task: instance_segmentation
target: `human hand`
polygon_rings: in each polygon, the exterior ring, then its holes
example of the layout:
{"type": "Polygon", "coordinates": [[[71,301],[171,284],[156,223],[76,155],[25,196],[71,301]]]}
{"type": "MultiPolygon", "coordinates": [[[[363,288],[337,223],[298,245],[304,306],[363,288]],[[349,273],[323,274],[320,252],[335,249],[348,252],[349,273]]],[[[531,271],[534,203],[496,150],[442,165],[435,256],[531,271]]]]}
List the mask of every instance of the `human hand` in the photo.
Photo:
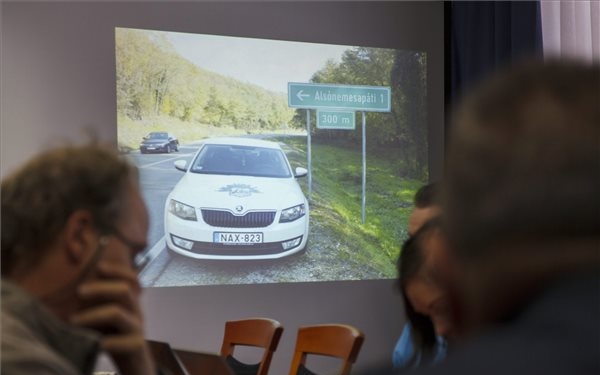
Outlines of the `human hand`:
{"type": "Polygon", "coordinates": [[[156,373],[155,368],[150,351],[147,345],[143,329],[143,318],[139,302],[139,297],[141,289],[135,271],[129,267],[118,266],[113,263],[105,262],[99,262],[97,269],[97,277],[83,282],[76,291],[82,303],[82,308],[70,318],[72,323],[79,326],[89,328],[101,333],[101,348],[110,355],[118,368],[120,373],[128,375],[146,375],[156,373]]]}

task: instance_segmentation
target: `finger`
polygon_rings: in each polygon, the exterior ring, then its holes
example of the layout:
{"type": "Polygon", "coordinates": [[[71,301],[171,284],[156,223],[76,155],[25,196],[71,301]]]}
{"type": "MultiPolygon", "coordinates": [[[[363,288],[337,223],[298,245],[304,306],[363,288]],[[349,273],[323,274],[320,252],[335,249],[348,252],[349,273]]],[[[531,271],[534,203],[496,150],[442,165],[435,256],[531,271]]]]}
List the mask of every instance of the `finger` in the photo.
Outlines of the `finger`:
{"type": "Polygon", "coordinates": [[[130,267],[126,266],[117,265],[113,263],[103,261],[98,264],[97,271],[99,276],[106,279],[115,279],[127,281],[129,283],[137,290],[141,289],[138,278],[138,275],[136,271],[130,267]]]}
{"type": "Polygon", "coordinates": [[[84,310],[71,316],[70,319],[71,323],[78,326],[92,329],[105,334],[108,333],[112,334],[123,333],[136,333],[141,334],[143,327],[141,318],[137,315],[133,314],[117,305],[104,305],[84,310]]]}
{"type": "Polygon", "coordinates": [[[96,280],[92,281],[88,281],[80,285],[77,291],[78,295],[84,306],[95,306],[105,304],[115,304],[134,313],[139,314],[140,310],[138,303],[137,292],[133,290],[127,282],[119,281],[111,281],[96,280]]]}

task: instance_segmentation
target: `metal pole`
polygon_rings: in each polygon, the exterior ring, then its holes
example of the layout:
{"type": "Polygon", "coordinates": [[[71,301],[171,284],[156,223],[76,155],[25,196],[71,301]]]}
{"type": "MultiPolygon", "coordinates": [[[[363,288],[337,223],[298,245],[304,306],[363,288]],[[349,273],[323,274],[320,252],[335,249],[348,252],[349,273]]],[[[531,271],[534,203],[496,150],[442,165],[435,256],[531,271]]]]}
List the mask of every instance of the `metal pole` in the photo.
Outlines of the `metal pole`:
{"type": "Polygon", "coordinates": [[[307,153],[308,175],[308,200],[311,201],[312,199],[312,170],[311,147],[311,139],[310,116],[310,111],[308,108],[306,111],[307,140],[307,153]]]}
{"type": "Polygon", "coordinates": [[[362,223],[365,224],[365,216],[366,194],[366,118],[364,110],[362,113],[362,223]]]}

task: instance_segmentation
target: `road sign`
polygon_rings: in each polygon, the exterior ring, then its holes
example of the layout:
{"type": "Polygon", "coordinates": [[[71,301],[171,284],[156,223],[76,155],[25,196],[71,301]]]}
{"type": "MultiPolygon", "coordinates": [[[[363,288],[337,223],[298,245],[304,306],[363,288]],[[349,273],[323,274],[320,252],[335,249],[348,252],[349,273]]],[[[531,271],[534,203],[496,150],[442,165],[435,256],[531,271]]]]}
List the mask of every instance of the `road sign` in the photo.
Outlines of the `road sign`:
{"type": "Polygon", "coordinates": [[[355,112],[351,111],[320,110],[317,110],[317,129],[340,129],[351,130],[355,129],[355,112]]]}
{"type": "Polygon", "coordinates": [[[359,111],[390,112],[391,108],[390,97],[390,88],[382,86],[358,86],[326,84],[298,83],[288,82],[288,106],[294,108],[319,109],[343,109],[359,111]]]}

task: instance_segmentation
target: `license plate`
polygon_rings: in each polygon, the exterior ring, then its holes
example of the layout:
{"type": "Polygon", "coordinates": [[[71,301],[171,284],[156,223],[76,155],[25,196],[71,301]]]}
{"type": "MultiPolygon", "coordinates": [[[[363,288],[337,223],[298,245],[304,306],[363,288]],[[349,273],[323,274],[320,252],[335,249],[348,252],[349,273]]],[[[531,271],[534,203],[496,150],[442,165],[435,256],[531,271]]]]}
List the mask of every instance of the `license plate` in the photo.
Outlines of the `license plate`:
{"type": "Polygon", "coordinates": [[[223,232],[213,232],[213,242],[217,243],[228,244],[249,245],[263,242],[263,233],[245,233],[223,232]]]}

